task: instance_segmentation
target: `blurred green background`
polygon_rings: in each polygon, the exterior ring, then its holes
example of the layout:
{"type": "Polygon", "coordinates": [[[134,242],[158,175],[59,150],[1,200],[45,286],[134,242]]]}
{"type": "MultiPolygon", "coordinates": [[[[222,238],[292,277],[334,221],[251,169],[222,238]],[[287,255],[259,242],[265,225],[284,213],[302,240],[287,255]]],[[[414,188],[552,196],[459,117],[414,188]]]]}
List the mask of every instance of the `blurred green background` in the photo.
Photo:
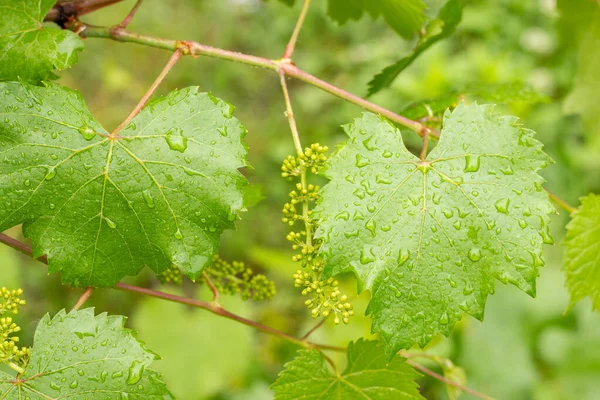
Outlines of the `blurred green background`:
{"type": "MultiPolygon", "coordinates": [[[[473,85],[525,82],[548,99],[540,102],[507,97],[499,107],[522,118],[524,125],[535,130],[556,164],[544,170],[548,188],[576,206],[579,196],[600,189],[600,4],[590,0],[468,0],[462,21],[453,37],[434,46],[401,74],[392,87],[372,97],[374,102],[397,112],[412,102],[435,97],[473,85]]],[[[427,350],[448,357],[466,370],[469,386],[498,399],[600,399],[600,318],[585,301],[564,315],[568,300],[561,268],[562,248],[547,245],[546,266],[541,272],[536,300],[498,282],[496,294],[489,298],[484,324],[466,316],[449,338],[438,337],[427,350]]],[[[281,160],[294,151],[277,76],[271,72],[216,59],[187,57],[180,61],[158,89],[158,95],[193,84],[235,105],[237,117],[247,126],[251,168],[244,172],[262,198],[243,215],[236,231],[224,234],[220,255],[227,260],[242,260],[276,281],[278,293],[273,302],[250,304],[235,298],[222,299],[225,307],[294,335],[303,335],[314,323],[290,277],[295,269],[280,212],[291,186],[278,176],[281,160]]],[[[110,290],[96,291],[88,304],[100,311],[129,315],[129,326],[139,330],[139,337],[164,358],[156,364],[172,392],[181,400],[220,399],[237,400],[272,399],[268,386],[286,362],[294,358],[295,346],[203,311],[110,290]]],[[[209,45],[272,58],[280,58],[301,6],[289,7],[276,0],[189,0],[171,1],[145,0],[129,28],[133,31],[166,38],[194,40],[209,45]]],[[[294,59],[303,69],[353,93],[364,95],[371,76],[409,52],[413,44],[398,37],[383,21],[367,18],[338,27],[327,18],[325,0],[315,0],[300,37],[294,59]]],[[[161,50],[100,39],[87,39],[78,66],[61,74],[60,83],[81,92],[93,114],[109,129],[114,128],[131,110],[165,64],[170,54],[161,50]]],[[[82,290],[62,287],[57,276],[47,276],[45,267],[5,247],[0,247],[2,270],[0,286],[23,287],[28,304],[18,318],[23,328],[23,343],[30,343],[37,322],[43,314],[71,307],[82,290]]],[[[290,80],[290,89],[303,145],[319,142],[332,148],[345,139],[340,126],[360,115],[361,109],[303,83],[290,80]]],[[[369,335],[370,321],[362,316],[370,295],[364,292],[353,301],[358,313],[349,326],[333,326],[329,322],[312,336],[315,341],[344,345],[350,340],[369,335]]],[[[86,22],[99,25],[118,24],[134,3],[130,0],[81,18],[86,22]]],[[[419,382],[427,399],[447,399],[444,385],[425,377],[419,382]]],[[[206,290],[188,282],[181,287],[160,287],[164,290],[207,299],[206,290]]],[[[563,211],[553,219],[554,238],[560,245],[568,215],[563,211]]],[[[127,280],[141,286],[160,286],[151,273],[127,280]]],[[[346,292],[355,293],[356,282],[349,276],[342,279],[346,292]]],[[[434,15],[443,1],[427,0],[429,14],[434,15]]],[[[408,144],[418,145],[415,134],[406,132],[408,144]]],[[[7,233],[20,237],[18,226],[7,233]]]]}

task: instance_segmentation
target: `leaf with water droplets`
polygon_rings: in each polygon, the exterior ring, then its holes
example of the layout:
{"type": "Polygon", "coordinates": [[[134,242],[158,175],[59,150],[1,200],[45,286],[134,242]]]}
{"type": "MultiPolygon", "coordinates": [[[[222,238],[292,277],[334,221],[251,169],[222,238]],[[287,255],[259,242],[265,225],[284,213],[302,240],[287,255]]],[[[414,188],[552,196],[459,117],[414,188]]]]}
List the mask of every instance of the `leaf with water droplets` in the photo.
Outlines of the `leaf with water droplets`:
{"type": "Polygon", "coordinates": [[[124,328],[125,316],[109,316],[105,313],[95,316],[92,307],[79,311],[72,311],[68,314],[63,310],[52,318],[48,314],[41,319],[36,329],[30,362],[18,379],[10,374],[0,372],[0,392],[4,400],[15,400],[24,398],[39,399],[80,398],[108,399],[123,398],[137,398],[161,400],[174,399],[160,379],[160,374],[148,368],[151,363],[160,358],[144,347],[143,343],[137,340],[133,331],[124,328]]]}
{"type": "Polygon", "coordinates": [[[593,309],[600,311],[600,195],[591,194],[581,198],[581,205],[571,216],[571,220],[567,226],[567,234],[564,243],[566,250],[564,267],[567,278],[566,283],[571,295],[570,308],[583,298],[591,297],[593,309]]]}
{"type": "Polygon", "coordinates": [[[299,350],[296,358],[287,364],[276,381],[270,388],[275,391],[275,400],[293,400],[297,399],[314,400],[334,400],[393,399],[420,400],[424,399],[420,394],[415,380],[420,376],[411,366],[407,364],[405,359],[397,356],[388,364],[383,347],[376,342],[360,339],[356,342],[350,342],[347,351],[347,365],[345,371],[341,374],[335,374],[330,371],[322,353],[316,350],[299,350]]]}
{"type": "Polygon", "coordinates": [[[464,312],[482,320],[487,296],[494,292],[494,279],[512,283],[533,296],[539,267],[543,265],[542,243],[553,243],[548,231],[549,215],[554,209],[542,187],[544,181],[536,172],[551,162],[531,133],[517,124],[517,118],[497,115],[491,106],[462,105],[445,115],[441,140],[423,161],[405,149],[399,130],[382,118],[369,113],[344,128],[350,138],[331,159],[324,174],[332,181],[324,187],[321,201],[316,211],[321,219],[317,235],[324,240],[322,249],[326,262],[326,276],[351,271],[358,277],[360,290],[370,289],[373,297],[366,312],[372,317],[374,330],[385,340],[388,357],[417,343],[423,346],[439,333],[448,334],[464,312]],[[364,216],[360,220],[333,218],[341,213],[364,216]],[[389,180],[384,181],[375,179],[382,172],[389,180]],[[367,149],[364,145],[365,137],[372,137],[367,149]],[[385,157],[391,151],[395,157],[385,157]]]}
{"type": "Polygon", "coordinates": [[[77,62],[78,54],[83,48],[83,42],[78,35],[68,30],[45,27],[42,22],[45,16],[54,5],[57,0],[0,0],[0,54],[2,54],[2,61],[0,65],[0,81],[13,80],[20,78],[26,81],[35,83],[53,77],[53,69],[62,70],[68,68],[77,62]]]}
{"type": "Polygon", "coordinates": [[[22,223],[24,234],[32,239],[36,256],[48,254],[50,272],[60,272],[64,283],[76,286],[112,286],[127,275],[136,275],[145,265],[159,273],[174,264],[194,280],[211,263],[212,255],[218,252],[219,237],[224,230],[233,228],[237,213],[243,209],[243,196],[246,180],[237,169],[246,165],[245,129],[232,115],[232,106],[194,88],[181,89],[150,103],[114,138],[94,119],[77,93],[55,84],[39,87],[21,83],[0,83],[4,119],[0,121],[0,199],[0,231],[22,223]]]}

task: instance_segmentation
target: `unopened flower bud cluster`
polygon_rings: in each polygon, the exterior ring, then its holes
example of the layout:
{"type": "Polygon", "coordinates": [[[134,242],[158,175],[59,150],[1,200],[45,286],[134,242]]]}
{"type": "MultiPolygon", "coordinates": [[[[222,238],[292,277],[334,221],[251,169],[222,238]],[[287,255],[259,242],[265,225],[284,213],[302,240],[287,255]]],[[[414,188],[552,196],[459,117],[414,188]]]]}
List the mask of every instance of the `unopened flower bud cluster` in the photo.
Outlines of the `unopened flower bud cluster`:
{"type": "Polygon", "coordinates": [[[329,148],[317,144],[313,144],[297,157],[288,156],[284,161],[282,167],[282,177],[291,180],[295,178],[300,180],[289,194],[290,201],[284,205],[282,222],[291,227],[295,226],[296,222],[302,223],[305,229],[298,231],[291,231],[285,238],[292,243],[292,249],[298,252],[291,258],[296,262],[300,263],[304,270],[298,270],[293,276],[296,287],[302,288],[302,294],[310,297],[305,303],[314,318],[332,316],[335,324],[342,322],[348,325],[349,319],[354,313],[353,308],[346,295],[341,295],[338,287],[339,283],[334,278],[322,279],[324,265],[319,253],[321,241],[313,237],[318,221],[314,218],[311,207],[319,198],[320,187],[315,185],[306,183],[306,173],[309,171],[315,174],[321,170],[327,158],[325,154],[329,148]]]}
{"type": "Polygon", "coordinates": [[[12,318],[5,315],[10,313],[14,315],[18,314],[20,306],[25,305],[25,301],[18,297],[23,294],[23,289],[12,290],[2,287],[0,290],[0,299],[2,302],[0,305],[0,362],[9,364],[12,363],[22,368],[26,366],[30,357],[30,349],[26,347],[18,348],[19,337],[14,335],[22,329],[17,324],[13,322],[12,318]]]}
{"type": "Polygon", "coordinates": [[[231,295],[240,294],[243,300],[251,299],[256,301],[269,300],[273,298],[276,293],[275,284],[264,275],[260,274],[255,274],[253,270],[245,265],[245,263],[237,261],[228,262],[215,255],[212,264],[206,271],[209,278],[218,291],[222,294],[231,295]]]}

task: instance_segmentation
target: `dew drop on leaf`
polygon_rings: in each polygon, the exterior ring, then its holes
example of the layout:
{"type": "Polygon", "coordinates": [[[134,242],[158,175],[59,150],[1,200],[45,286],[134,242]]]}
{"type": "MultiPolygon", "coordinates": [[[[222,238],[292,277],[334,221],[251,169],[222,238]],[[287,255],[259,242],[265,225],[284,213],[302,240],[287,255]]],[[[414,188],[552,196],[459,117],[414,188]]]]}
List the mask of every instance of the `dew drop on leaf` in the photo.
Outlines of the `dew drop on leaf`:
{"type": "Polygon", "coordinates": [[[133,385],[137,383],[141,378],[145,367],[144,364],[137,361],[134,361],[131,365],[128,372],[128,377],[126,383],[129,385],[133,385]]]}
{"type": "Polygon", "coordinates": [[[465,158],[466,164],[464,170],[464,172],[476,172],[479,170],[480,166],[480,156],[476,155],[467,155],[465,158]]]}
{"type": "Polygon", "coordinates": [[[183,135],[182,129],[178,128],[173,128],[167,132],[165,138],[170,149],[173,150],[178,151],[182,153],[187,149],[187,143],[188,139],[183,135]]]}
{"type": "Polygon", "coordinates": [[[90,127],[86,126],[83,126],[78,129],[78,130],[82,135],[85,139],[89,141],[95,137],[95,132],[90,127]]]}
{"type": "Polygon", "coordinates": [[[468,253],[468,257],[471,261],[475,262],[479,261],[482,257],[481,252],[479,248],[471,248],[468,253]]]}
{"type": "Polygon", "coordinates": [[[54,178],[56,174],[56,171],[54,167],[50,167],[50,169],[49,167],[46,176],[45,174],[45,179],[48,180],[50,180],[54,178]]]}
{"type": "Polygon", "coordinates": [[[153,195],[152,196],[151,192],[147,189],[143,191],[142,194],[146,203],[149,208],[154,208],[155,206],[153,195]]]}

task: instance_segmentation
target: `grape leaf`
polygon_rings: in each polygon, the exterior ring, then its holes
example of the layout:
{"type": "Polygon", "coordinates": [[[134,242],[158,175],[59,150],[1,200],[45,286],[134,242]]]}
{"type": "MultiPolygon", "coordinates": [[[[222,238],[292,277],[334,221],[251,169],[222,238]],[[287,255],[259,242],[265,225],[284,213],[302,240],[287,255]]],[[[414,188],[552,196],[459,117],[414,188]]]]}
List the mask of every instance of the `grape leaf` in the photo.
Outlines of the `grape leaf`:
{"type": "Polygon", "coordinates": [[[83,41],[74,33],[70,31],[46,27],[42,23],[44,17],[55,4],[57,0],[0,0],[0,54],[2,54],[0,65],[0,81],[15,80],[19,77],[27,82],[36,82],[53,77],[52,71],[56,69],[61,70],[68,68],[77,62],[78,54],[83,48],[83,41]]]}
{"type": "Polygon", "coordinates": [[[26,398],[31,399],[83,398],[104,399],[169,399],[173,398],[160,378],[160,374],[147,368],[153,360],[160,359],[157,355],[144,348],[143,344],[136,339],[132,331],[123,327],[126,319],[122,316],[108,316],[104,313],[94,317],[93,308],[67,313],[62,309],[53,319],[47,313],[41,320],[35,333],[31,359],[23,374],[16,377],[0,372],[0,398],[9,400],[26,398]]]}
{"type": "Polygon", "coordinates": [[[328,0],[328,14],[330,18],[339,23],[344,25],[349,19],[357,20],[361,18],[366,10],[374,19],[382,15],[388,25],[403,37],[408,39],[416,32],[420,30],[425,20],[424,11],[426,7],[424,3],[420,0],[328,0]]]}
{"type": "Polygon", "coordinates": [[[600,195],[591,194],[582,198],[580,208],[571,215],[571,220],[567,226],[567,233],[564,243],[566,250],[565,258],[566,284],[569,290],[571,297],[569,308],[573,307],[576,303],[587,296],[591,298],[594,309],[600,311],[600,195]]]}
{"type": "Polygon", "coordinates": [[[440,10],[437,17],[429,22],[425,30],[425,34],[419,41],[410,55],[404,57],[395,63],[385,68],[368,83],[368,96],[373,95],[385,87],[389,87],[399,74],[410,65],[425,51],[434,44],[439,41],[450,36],[455,30],[462,18],[463,0],[449,0],[440,10]]]}
{"type": "Polygon", "coordinates": [[[497,115],[491,106],[461,104],[452,113],[446,112],[440,142],[423,161],[406,150],[399,130],[380,117],[368,113],[345,128],[350,139],[329,161],[325,174],[331,181],[323,188],[322,199],[316,211],[321,219],[317,236],[323,240],[322,252],[326,262],[325,275],[329,276],[352,270],[358,278],[360,290],[370,289],[372,298],[367,310],[373,321],[372,332],[379,332],[385,342],[388,357],[417,343],[423,346],[439,333],[448,334],[464,312],[482,320],[487,296],[494,292],[494,279],[509,282],[533,296],[538,269],[543,265],[542,243],[552,243],[548,228],[549,214],[555,211],[542,187],[544,180],[535,172],[553,162],[541,149],[542,145],[533,138],[534,133],[517,125],[517,118],[497,115]]]}
{"type": "Polygon", "coordinates": [[[316,350],[298,350],[299,355],[292,361],[287,364],[276,381],[270,388],[275,391],[275,400],[293,400],[297,399],[314,400],[332,400],[341,399],[348,400],[377,399],[381,400],[410,399],[425,399],[419,394],[418,385],[414,382],[420,375],[399,356],[387,364],[384,349],[377,342],[360,339],[356,342],[350,342],[347,351],[347,367],[342,374],[334,374],[329,370],[322,353],[316,350]]]}
{"type": "Polygon", "coordinates": [[[218,250],[219,237],[224,229],[232,228],[237,212],[241,210],[246,180],[237,169],[246,165],[246,148],[242,141],[246,129],[232,115],[232,106],[193,87],[175,91],[149,104],[113,139],[92,116],[78,93],[55,84],[46,84],[47,88],[18,83],[3,83],[0,118],[0,191],[0,231],[23,222],[24,235],[33,239],[35,256],[48,254],[49,272],[61,272],[63,283],[79,286],[113,286],[124,276],[137,274],[145,264],[156,272],[163,271],[173,263],[194,280],[218,250]]]}

